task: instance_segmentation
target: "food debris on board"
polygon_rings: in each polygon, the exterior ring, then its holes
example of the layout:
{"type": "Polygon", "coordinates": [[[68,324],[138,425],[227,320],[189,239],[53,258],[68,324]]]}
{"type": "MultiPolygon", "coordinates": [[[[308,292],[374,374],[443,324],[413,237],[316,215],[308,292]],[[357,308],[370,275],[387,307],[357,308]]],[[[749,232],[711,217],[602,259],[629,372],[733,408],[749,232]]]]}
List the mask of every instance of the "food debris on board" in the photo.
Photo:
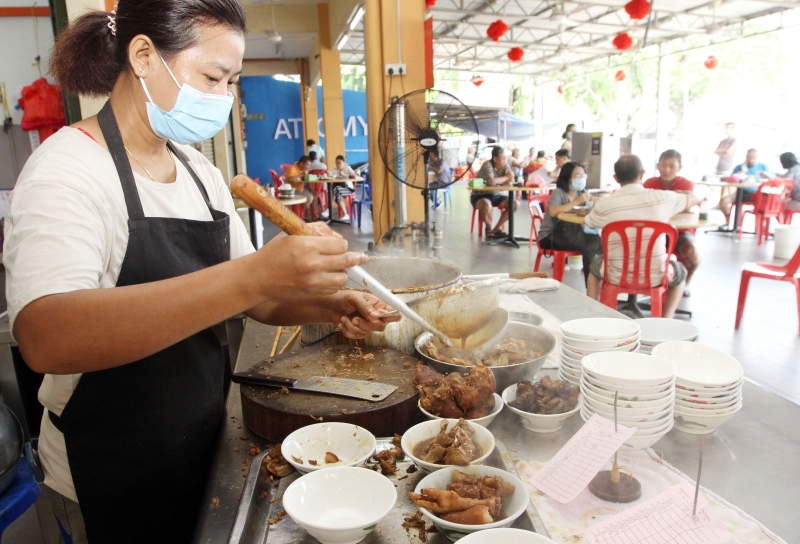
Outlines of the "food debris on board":
{"type": "Polygon", "coordinates": [[[211,507],[215,508],[219,506],[219,498],[215,496],[215,497],[212,498],[211,503],[211,507]]]}
{"type": "Polygon", "coordinates": [[[419,510],[414,514],[404,514],[404,522],[402,525],[408,533],[412,529],[417,529],[420,541],[427,542],[427,536],[426,525],[421,512],[419,510]]]}
{"type": "Polygon", "coordinates": [[[277,444],[269,450],[267,455],[262,461],[270,475],[279,478],[285,477],[292,473],[295,469],[283,456],[281,452],[281,444],[277,444]]]}
{"type": "Polygon", "coordinates": [[[283,387],[279,390],[279,394],[289,395],[289,390],[287,387],[283,387]]]}

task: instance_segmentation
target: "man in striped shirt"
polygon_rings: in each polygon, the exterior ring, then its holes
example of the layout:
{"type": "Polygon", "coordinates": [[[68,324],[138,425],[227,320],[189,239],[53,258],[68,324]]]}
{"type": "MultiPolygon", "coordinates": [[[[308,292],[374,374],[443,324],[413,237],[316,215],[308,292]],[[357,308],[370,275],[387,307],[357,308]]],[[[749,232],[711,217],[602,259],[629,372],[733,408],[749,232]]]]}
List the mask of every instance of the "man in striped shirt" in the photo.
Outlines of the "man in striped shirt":
{"type": "MultiPolygon", "coordinates": [[[[640,159],[634,155],[625,155],[614,164],[615,178],[622,187],[610,197],[597,202],[592,211],[585,219],[585,228],[596,232],[612,222],[626,220],[645,220],[667,222],[674,215],[699,203],[699,199],[692,194],[645,189],[641,182],[645,173],[640,159]]],[[[591,265],[587,288],[589,296],[598,301],[604,275],[614,284],[618,284],[621,278],[624,255],[621,239],[613,235],[608,241],[609,261],[609,271],[603,271],[603,255],[597,256],[591,265]]],[[[672,259],[668,268],[668,289],[662,315],[665,319],[672,317],[682,296],[686,278],[686,267],[672,259]]],[[[660,240],[654,244],[651,266],[651,285],[657,286],[662,283],[666,262],[669,257],[666,252],[666,240],[660,240]]],[[[646,229],[643,233],[641,273],[644,273],[644,255],[649,243],[650,234],[646,229]]],[[[630,247],[629,254],[634,255],[636,247],[630,247]]],[[[636,239],[630,238],[631,246],[636,239]]],[[[634,269],[631,265],[629,274],[634,269]]]]}

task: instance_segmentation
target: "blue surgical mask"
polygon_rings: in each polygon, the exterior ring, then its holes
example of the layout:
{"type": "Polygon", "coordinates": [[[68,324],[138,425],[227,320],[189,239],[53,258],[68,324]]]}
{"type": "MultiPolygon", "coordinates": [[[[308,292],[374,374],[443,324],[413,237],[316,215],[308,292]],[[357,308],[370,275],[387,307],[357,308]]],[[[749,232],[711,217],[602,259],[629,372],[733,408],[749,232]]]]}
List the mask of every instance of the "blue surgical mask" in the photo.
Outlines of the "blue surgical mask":
{"type": "Polygon", "coordinates": [[[569,139],[571,139],[573,137],[573,133],[572,131],[568,131],[566,134],[566,138],[569,139]]]}
{"type": "Polygon", "coordinates": [[[578,177],[571,180],[570,185],[571,189],[579,192],[584,190],[586,186],[587,180],[587,175],[583,175],[578,177]]]}
{"type": "Polygon", "coordinates": [[[203,141],[217,134],[225,125],[229,118],[234,98],[230,92],[227,96],[203,93],[193,88],[186,83],[181,86],[164,60],[160,57],[171,77],[180,90],[174,107],[167,113],[154,103],[149,93],[143,78],[139,78],[149,101],[146,105],[149,121],[153,130],[158,137],[174,141],[181,144],[189,144],[203,141]]]}

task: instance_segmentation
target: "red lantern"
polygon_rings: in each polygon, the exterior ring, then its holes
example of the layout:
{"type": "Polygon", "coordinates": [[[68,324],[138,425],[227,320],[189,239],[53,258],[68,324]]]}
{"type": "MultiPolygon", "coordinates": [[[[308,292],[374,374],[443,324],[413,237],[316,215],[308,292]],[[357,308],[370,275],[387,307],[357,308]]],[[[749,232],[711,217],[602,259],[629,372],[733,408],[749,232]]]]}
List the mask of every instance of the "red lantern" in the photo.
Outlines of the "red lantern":
{"type": "Polygon", "coordinates": [[[617,82],[620,82],[625,80],[626,79],[626,75],[625,71],[621,70],[617,71],[614,77],[617,82]]]}
{"type": "Polygon", "coordinates": [[[498,19],[498,20],[490,24],[486,32],[487,36],[491,39],[496,42],[506,33],[509,27],[502,20],[498,19]]]}
{"type": "Polygon", "coordinates": [[[520,62],[524,55],[524,50],[519,47],[515,47],[508,51],[507,57],[513,62],[520,62]]]}
{"type": "Polygon", "coordinates": [[[563,85],[559,85],[557,88],[557,90],[558,94],[562,94],[563,95],[565,91],[563,85]]]}
{"type": "Polygon", "coordinates": [[[612,43],[616,49],[620,51],[624,51],[628,49],[633,45],[633,41],[630,35],[626,32],[622,32],[617,35],[612,41],[612,43]]]}
{"type": "Polygon", "coordinates": [[[715,56],[711,55],[704,61],[704,65],[707,69],[711,70],[714,69],[718,66],[719,62],[717,58],[715,56]]]}
{"type": "Polygon", "coordinates": [[[631,18],[635,20],[640,20],[645,18],[650,12],[650,2],[647,0],[632,0],[626,4],[624,8],[631,18]]]}
{"type": "Polygon", "coordinates": [[[429,9],[435,6],[436,2],[436,0],[425,0],[426,9],[427,8],[429,9]]]}
{"type": "Polygon", "coordinates": [[[470,80],[476,87],[480,87],[484,82],[485,81],[483,77],[479,75],[474,75],[470,80]]]}

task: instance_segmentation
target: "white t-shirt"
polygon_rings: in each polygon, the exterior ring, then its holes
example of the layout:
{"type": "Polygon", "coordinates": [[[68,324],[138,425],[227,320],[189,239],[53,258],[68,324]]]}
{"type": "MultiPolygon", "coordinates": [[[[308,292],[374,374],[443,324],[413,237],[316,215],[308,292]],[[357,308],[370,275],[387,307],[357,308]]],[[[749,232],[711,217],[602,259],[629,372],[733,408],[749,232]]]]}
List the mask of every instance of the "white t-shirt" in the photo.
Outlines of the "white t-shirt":
{"type": "MultiPolygon", "coordinates": [[[[6,270],[6,291],[11,328],[19,313],[27,304],[44,296],[84,289],[110,288],[115,286],[126,251],[128,239],[127,210],[120,180],[109,152],[88,136],[77,129],[65,127],[45,141],[28,160],[13,191],[6,219],[3,260],[6,270]]],[[[69,467],[64,437],[49,420],[47,410],[60,416],[82,375],[54,375],[46,374],[37,398],[46,409],[42,422],[39,449],[47,486],[77,502],[69,467]]],[[[175,183],[158,183],[133,173],[145,216],[177,218],[211,221],[211,215],[196,184],[182,164],[176,160],[177,176],[175,183]]],[[[255,252],[244,225],[235,210],[231,195],[219,171],[200,152],[189,146],[177,145],[205,187],[212,207],[230,216],[231,260],[255,252]]]]}

